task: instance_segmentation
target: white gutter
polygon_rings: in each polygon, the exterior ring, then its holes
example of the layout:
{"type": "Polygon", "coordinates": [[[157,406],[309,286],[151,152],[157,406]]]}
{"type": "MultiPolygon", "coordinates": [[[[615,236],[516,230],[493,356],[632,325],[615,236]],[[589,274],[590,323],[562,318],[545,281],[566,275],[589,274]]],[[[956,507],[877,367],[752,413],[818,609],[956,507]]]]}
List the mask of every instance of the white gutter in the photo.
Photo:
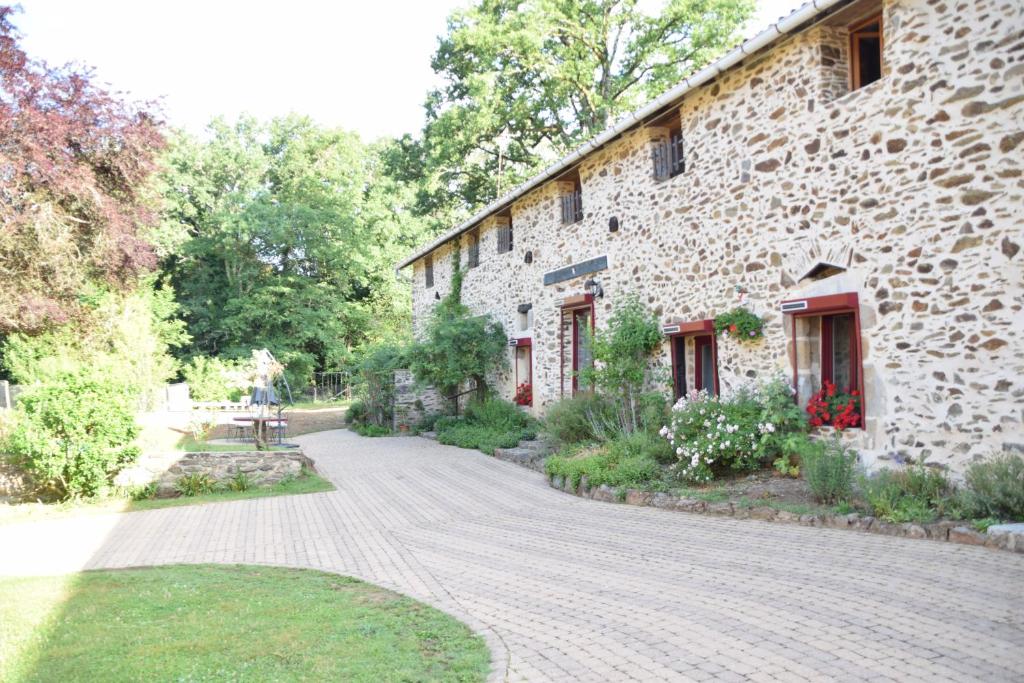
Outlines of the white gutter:
{"type": "Polygon", "coordinates": [[[765,48],[805,23],[846,0],[811,0],[700,71],[687,78],[640,109],[624,117],[561,159],[482,209],[469,219],[414,253],[396,266],[396,273],[475,226],[490,215],[541,184],[562,173],[593,152],[669,104],[725,72],[747,57],[765,48]]]}

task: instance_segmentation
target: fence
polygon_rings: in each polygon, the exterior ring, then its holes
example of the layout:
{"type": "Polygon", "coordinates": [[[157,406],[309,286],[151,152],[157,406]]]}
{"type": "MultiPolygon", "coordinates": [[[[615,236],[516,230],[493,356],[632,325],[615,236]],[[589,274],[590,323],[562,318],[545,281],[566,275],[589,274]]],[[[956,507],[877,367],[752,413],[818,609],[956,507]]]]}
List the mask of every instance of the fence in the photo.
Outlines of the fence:
{"type": "Polygon", "coordinates": [[[352,382],[350,373],[343,371],[331,371],[314,373],[313,395],[315,401],[326,401],[352,398],[352,382]]]}

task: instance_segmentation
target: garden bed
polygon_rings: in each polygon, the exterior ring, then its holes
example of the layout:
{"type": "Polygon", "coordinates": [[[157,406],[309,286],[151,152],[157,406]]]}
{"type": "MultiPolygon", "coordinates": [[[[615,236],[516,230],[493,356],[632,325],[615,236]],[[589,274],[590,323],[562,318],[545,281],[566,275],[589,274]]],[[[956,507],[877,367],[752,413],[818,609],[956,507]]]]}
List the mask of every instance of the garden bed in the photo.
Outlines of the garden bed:
{"type": "Polygon", "coordinates": [[[984,533],[972,527],[969,522],[943,520],[927,523],[894,523],[856,512],[845,512],[799,501],[803,494],[797,492],[802,481],[777,477],[755,475],[723,485],[675,492],[663,491],[653,492],[630,488],[615,488],[607,485],[591,486],[584,476],[576,486],[564,476],[548,476],[549,485],[564,492],[598,501],[652,507],[676,511],[798,524],[805,526],[855,530],[891,536],[953,542],[1010,551],[1024,554],[1024,525],[993,525],[984,533]]]}

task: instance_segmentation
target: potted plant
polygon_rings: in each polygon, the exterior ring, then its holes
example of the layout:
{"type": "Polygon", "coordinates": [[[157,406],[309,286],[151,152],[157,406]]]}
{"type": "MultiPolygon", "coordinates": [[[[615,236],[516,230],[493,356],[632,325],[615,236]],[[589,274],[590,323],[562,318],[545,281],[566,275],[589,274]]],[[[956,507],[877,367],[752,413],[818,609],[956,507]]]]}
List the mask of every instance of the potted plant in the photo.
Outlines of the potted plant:
{"type": "Polygon", "coordinates": [[[763,327],[764,321],[745,307],[737,307],[726,313],[721,314],[714,319],[714,325],[715,333],[727,337],[732,337],[741,342],[754,341],[763,337],[763,327]]]}
{"type": "Polygon", "coordinates": [[[818,427],[829,426],[840,432],[848,428],[861,426],[862,417],[860,413],[861,405],[859,392],[855,390],[840,392],[834,384],[826,381],[821,389],[811,397],[806,408],[811,426],[818,427]]]}

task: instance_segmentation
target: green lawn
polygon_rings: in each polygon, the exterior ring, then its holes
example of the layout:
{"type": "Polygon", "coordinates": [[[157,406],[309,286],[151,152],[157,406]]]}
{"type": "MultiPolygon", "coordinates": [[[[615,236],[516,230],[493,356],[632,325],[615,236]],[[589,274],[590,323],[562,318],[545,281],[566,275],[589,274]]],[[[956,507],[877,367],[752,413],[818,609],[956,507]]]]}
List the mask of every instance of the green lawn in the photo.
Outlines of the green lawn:
{"type": "Polygon", "coordinates": [[[6,524],[37,521],[88,514],[124,512],[256,498],[332,491],[335,487],[327,480],[311,472],[305,472],[301,477],[272,486],[251,488],[245,491],[220,491],[203,495],[135,500],[119,497],[88,501],[71,501],[60,503],[26,503],[11,505],[0,505],[0,525],[6,524]]]}
{"type": "Polygon", "coordinates": [[[0,680],[11,683],[49,681],[483,681],[489,669],[489,654],[483,640],[456,620],[433,608],[355,579],[313,571],[251,566],[178,565],[152,568],[89,572],[61,577],[0,578],[0,680]]]}

